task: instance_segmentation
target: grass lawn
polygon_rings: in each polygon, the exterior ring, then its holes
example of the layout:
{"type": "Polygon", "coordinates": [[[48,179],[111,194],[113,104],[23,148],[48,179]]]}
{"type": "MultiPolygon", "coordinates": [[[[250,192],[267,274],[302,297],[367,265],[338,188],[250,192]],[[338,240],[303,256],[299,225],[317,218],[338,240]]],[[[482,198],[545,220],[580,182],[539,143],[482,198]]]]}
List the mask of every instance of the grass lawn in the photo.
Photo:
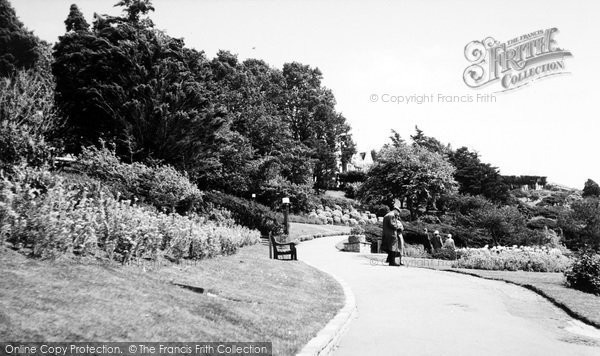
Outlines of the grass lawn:
{"type": "Polygon", "coordinates": [[[272,341],[274,355],[291,355],[296,353],[334,316],[344,303],[343,291],[335,280],[313,268],[299,262],[268,260],[268,246],[256,245],[242,249],[236,255],[201,261],[196,264],[152,266],[122,266],[94,260],[66,260],[46,261],[31,259],[11,250],[0,247],[0,334],[3,341],[181,341],[198,342],[221,341],[272,341]],[[172,284],[174,283],[195,287],[195,291],[172,284]]]}
{"type": "Polygon", "coordinates": [[[506,281],[527,287],[545,296],[556,304],[560,306],[573,316],[597,327],[600,327],[600,297],[564,286],[564,278],[562,273],[527,272],[523,271],[500,271],[465,269],[449,269],[461,273],[466,273],[489,279],[506,281]]]}
{"type": "Polygon", "coordinates": [[[344,234],[349,234],[351,229],[349,226],[331,225],[318,225],[314,224],[294,223],[290,223],[290,238],[294,239],[298,238],[302,236],[313,235],[321,235],[330,236],[337,234],[343,235],[344,234]]]}

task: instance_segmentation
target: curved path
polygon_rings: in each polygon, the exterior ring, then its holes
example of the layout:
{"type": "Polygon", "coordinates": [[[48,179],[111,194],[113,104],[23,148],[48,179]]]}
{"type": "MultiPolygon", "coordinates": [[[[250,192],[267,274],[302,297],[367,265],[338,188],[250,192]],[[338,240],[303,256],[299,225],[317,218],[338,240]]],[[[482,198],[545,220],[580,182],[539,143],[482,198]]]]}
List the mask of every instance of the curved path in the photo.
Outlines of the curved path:
{"type": "Polygon", "coordinates": [[[303,242],[299,248],[299,258],[325,271],[342,278],[354,292],[358,313],[341,339],[335,355],[551,355],[600,355],[600,331],[577,322],[542,297],[526,289],[510,284],[463,275],[413,267],[391,267],[380,264],[373,266],[365,255],[336,251],[335,244],[346,237],[332,237],[303,242]]]}

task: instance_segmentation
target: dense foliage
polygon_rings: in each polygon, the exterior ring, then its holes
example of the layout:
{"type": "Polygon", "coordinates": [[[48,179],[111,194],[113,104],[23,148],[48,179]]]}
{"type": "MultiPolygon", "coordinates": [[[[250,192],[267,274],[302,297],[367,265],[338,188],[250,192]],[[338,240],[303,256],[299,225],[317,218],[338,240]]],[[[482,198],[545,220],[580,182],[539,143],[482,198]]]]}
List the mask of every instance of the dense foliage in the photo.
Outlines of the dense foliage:
{"type": "Polygon", "coordinates": [[[51,77],[34,69],[17,71],[9,78],[0,79],[0,169],[10,170],[12,165],[23,164],[38,166],[48,163],[57,150],[56,147],[58,143],[54,139],[62,126],[62,121],[57,117],[54,107],[54,84],[51,77]]]}
{"type": "Polygon", "coordinates": [[[226,209],[231,212],[232,216],[236,223],[249,228],[258,230],[265,236],[269,234],[278,235],[283,232],[282,216],[274,212],[268,207],[258,203],[216,191],[205,192],[204,199],[206,203],[212,206],[226,209]]]}
{"type": "Polygon", "coordinates": [[[574,250],[583,249],[600,252],[600,199],[596,198],[587,198],[573,203],[570,210],[564,211],[559,218],[558,222],[564,233],[565,241],[566,246],[574,250]]]}
{"type": "Polygon", "coordinates": [[[503,182],[502,178],[497,169],[489,164],[481,162],[476,152],[471,152],[464,146],[449,154],[449,160],[456,168],[454,175],[455,180],[460,184],[459,192],[464,194],[475,195],[481,195],[495,202],[506,203],[509,198],[508,186],[503,182]]]}
{"type": "Polygon", "coordinates": [[[17,17],[15,12],[8,0],[0,0],[0,77],[6,77],[12,75],[21,69],[28,69],[34,67],[40,56],[39,48],[40,40],[29,31],[28,31],[17,17]]]}
{"type": "Polygon", "coordinates": [[[570,287],[586,292],[600,295],[600,254],[589,251],[579,256],[568,270],[564,272],[567,283],[570,287]]]}
{"type": "Polygon", "coordinates": [[[260,242],[259,232],[236,226],[212,222],[200,217],[186,217],[176,214],[166,214],[138,206],[129,200],[117,200],[110,194],[106,194],[101,185],[93,186],[69,183],[61,177],[44,170],[24,169],[17,172],[9,179],[3,176],[0,182],[0,244],[9,243],[13,248],[30,250],[31,255],[37,257],[54,257],[67,253],[82,255],[106,256],[124,263],[134,258],[156,259],[161,256],[178,260],[183,258],[200,259],[235,253],[239,247],[260,242]]]}
{"type": "Polygon", "coordinates": [[[592,179],[588,179],[585,183],[584,185],[583,192],[582,196],[585,198],[586,197],[596,197],[596,198],[600,197],[600,185],[599,185],[594,181],[592,179]]]}
{"type": "Polygon", "coordinates": [[[292,184],[303,185],[316,183],[316,188],[326,188],[335,183],[337,149],[342,146],[342,158],[348,160],[355,150],[345,118],[334,110],[335,100],[331,91],[321,85],[322,74],[319,69],[296,63],[286,63],[280,71],[259,60],[251,59],[241,62],[231,53],[221,50],[214,59],[207,59],[203,53],[187,48],[182,40],[173,38],[155,28],[147,15],[153,9],[149,0],[131,0],[118,3],[125,9],[122,17],[97,16],[90,28],[76,6],[72,8],[65,23],[67,32],[55,46],[53,69],[57,85],[56,101],[71,130],[67,148],[77,152],[81,145],[97,144],[99,139],[115,142],[117,154],[128,161],[160,160],[182,170],[186,170],[201,189],[218,189],[241,196],[253,193],[266,182],[281,177],[292,184]]]}
{"type": "Polygon", "coordinates": [[[404,200],[413,217],[417,216],[418,210],[422,208],[436,207],[436,202],[442,194],[451,192],[455,189],[456,183],[453,178],[454,168],[441,155],[418,146],[408,146],[404,144],[390,146],[386,145],[379,153],[377,161],[369,171],[367,180],[363,183],[358,193],[358,197],[365,203],[384,203],[391,205],[394,199],[404,200]]]}
{"type": "Polygon", "coordinates": [[[195,210],[202,201],[202,193],[185,175],[177,171],[173,167],[166,165],[149,166],[138,162],[130,164],[123,163],[113,152],[104,146],[100,148],[93,147],[84,148],[77,161],[76,166],[80,172],[84,173],[91,177],[99,179],[108,185],[124,199],[135,199],[165,211],[185,213],[195,210]]]}
{"type": "Polygon", "coordinates": [[[499,247],[476,249],[460,249],[456,251],[460,257],[455,264],[454,267],[493,270],[502,270],[515,271],[519,270],[537,272],[563,272],[571,265],[572,261],[568,257],[564,256],[558,248],[550,249],[543,247],[505,247],[499,246],[499,247]]]}

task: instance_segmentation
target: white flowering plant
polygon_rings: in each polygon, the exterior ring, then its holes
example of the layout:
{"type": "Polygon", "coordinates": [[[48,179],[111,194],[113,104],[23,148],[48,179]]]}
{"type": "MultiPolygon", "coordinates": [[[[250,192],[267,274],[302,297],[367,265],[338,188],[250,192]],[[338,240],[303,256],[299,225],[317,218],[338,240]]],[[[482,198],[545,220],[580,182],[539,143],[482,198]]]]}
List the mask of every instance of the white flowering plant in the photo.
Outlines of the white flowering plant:
{"type": "Polygon", "coordinates": [[[461,248],[456,250],[458,259],[453,266],[459,268],[466,268],[490,270],[526,271],[545,272],[563,272],[571,265],[572,259],[568,256],[564,254],[560,248],[545,246],[495,246],[491,248],[487,245],[482,248],[461,248]]]}
{"type": "Polygon", "coordinates": [[[156,209],[137,205],[135,200],[120,200],[101,189],[95,190],[76,184],[67,183],[64,178],[41,169],[27,168],[9,178],[0,176],[0,244],[8,244],[17,249],[30,249],[33,256],[49,258],[68,253],[80,255],[104,255],[126,263],[134,258],[156,259],[159,254],[177,259],[200,259],[235,253],[239,247],[260,242],[260,232],[226,222],[213,221],[201,216],[184,216],[174,213],[167,214],[156,209]]]}

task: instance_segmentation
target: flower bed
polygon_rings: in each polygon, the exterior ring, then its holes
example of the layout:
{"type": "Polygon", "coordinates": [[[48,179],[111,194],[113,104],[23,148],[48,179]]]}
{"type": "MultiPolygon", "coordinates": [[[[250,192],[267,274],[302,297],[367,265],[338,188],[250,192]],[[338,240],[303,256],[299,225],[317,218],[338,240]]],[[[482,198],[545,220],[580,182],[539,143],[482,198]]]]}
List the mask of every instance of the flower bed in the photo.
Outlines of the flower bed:
{"type": "Polygon", "coordinates": [[[486,247],[480,249],[464,248],[456,250],[458,259],[453,266],[457,268],[483,269],[486,270],[502,270],[515,271],[520,270],[538,272],[563,272],[571,265],[572,261],[569,257],[565,256],[560,249],[536,246],[526,247],[520,246],[504,247],[500,246],[490,248],[486,247]]]}
{"type": "Polygon", "coordinates": [[[119,200],[106,193],[99,187],[83,187],[65,182],[63,178],[43,170],[24,170],[15,175],[12,180],[0,176],[0,244],[9,243],[14,249],[29,249],[34,257],[53,257],[68,253],[83,255],[107,256],[126,263],[134,258],[144,258],[155,259],[160,254],[176,260],[187,258],[196,260],[235,253],[239,247],[260,242],[260,232],[232,224],[226,220],[219,222],[210,221],[200,216],[182,216],[174,213],[166,214],[153,209],[139,206],[129,200],[119,200]]]}

